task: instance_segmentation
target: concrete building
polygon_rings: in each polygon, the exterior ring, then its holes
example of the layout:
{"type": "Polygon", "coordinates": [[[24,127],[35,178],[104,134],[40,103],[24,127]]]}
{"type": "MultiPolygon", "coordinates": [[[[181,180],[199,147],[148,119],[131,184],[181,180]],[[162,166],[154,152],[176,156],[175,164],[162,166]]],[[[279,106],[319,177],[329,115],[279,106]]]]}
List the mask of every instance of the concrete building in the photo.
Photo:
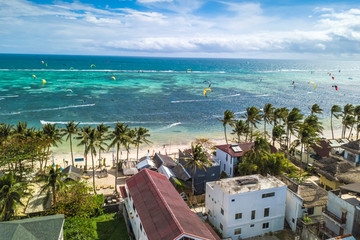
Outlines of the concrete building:
{"type": "Polygon", "coordinates": [[[218,239],[199,218],[196,214],[191,211],[173,186],[165,176],[159,173],[147,169],[143,169],[137,174],[126,180],[126,185],[120,188],[121,193],[124,200],[124,213],[127,221],[131,227],[131,231],[135,239],[148,240],[214,240],[218,239]]]}
{"type": "Polygon", "coordinates": [[[329,191],[328,194],[328,202],[326,207],[323,212],[325,219],[324,224],[321,229],[322,232],[327,238],[332,237],[341,236],[351,234],[358,239],[360,236],[360,183],[356,183],[352,184],[341,186],[339,190],[329,191]]]}
{"type": "Polygon", "coordinates": [[[284,228],[286,193],[287,186],[283,182],[272,176],[250,175],[240,177],[228,178],[213,182],[208,182],[206,186],[206,191],[205,206],[209,221],[222,233],[224,238],[241,239],[265,234],[265,233],[278,231],[284,228]]]}
{"type": "Polygon", "coordinates": [[[341,145],[341,147],[344,151],[344,158],[349,161],[353,163],[357,166],[360,165],[360,140],[356,140],[358,141],[352,141],[341,145]]]}

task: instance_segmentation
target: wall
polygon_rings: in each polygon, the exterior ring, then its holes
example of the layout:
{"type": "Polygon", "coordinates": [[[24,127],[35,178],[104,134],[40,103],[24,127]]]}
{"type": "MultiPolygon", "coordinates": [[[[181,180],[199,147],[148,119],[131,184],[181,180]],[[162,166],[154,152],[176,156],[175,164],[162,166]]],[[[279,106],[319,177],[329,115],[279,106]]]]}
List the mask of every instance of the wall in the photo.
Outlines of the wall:
{"type": "Polygon", "coordinates": [[[137,213],[137,210],[133,208],[133,202],[131,198],[129,197],[129,193],[128,196],[124,201],[125,205],[130,221],[133,230],[134,236],[135,234],[135,239],[147,240],[148,239],[147,237],[144,229],[142,225],[142,231],[140,228],[141,221],[137,213]],[[132,216],[131,214],[132,212],[132,216]]]}
{"type": "Polygon", "coordinates": [[[306,209],[302,209],[303,203],[303,201],[301,197],[288,188],[287,190],[286,199],[286,203],[285,218],[291,229],[292,229],[295,233],[297,224],[298,218],[302,217],[305,210],[306,209]]]}
{"type": "Polygon", "coordinates": [[[326,186],[333,190],[335,190],[339,188],[341,186],[345,184],[335,181],[331,181],[329,180],[324,176],[320,174],[319,173],[320,177],[320,184],[324,185],[324,189],[327,190],[326,187],[326,186]]]}
{"type": "Polygon", "coordinates": [[[222,191],[219,186],[213,184],[213,189],[208,182],[206,189],[206,198],[205,203],[206,211],[211,211],[212,216],[209,217],[209,221],[222,232],[224,238],[229,237],[236,239],[239,237],[244,238],[260,235],[270,232],[274,232],[283,229],[284,225],[286,194],[286,186],[282,187],[231,195],[222,191]],[[268,193],[271,192],[275,192],[275,197],[262,198],[262,193],[268,193]],[[268,217],[264,217],[264,208],[270,208],[270,213],[268,217]],[[241,235],[234,235],[234,230],[240,228],[241,228],[241,235]],[[235,213],[242,213],[242,219],[235,219],[235,213]],[[251,214],[252,210],[255,210],[255,219],[251,220],[251,214]],[[264,229],[263,228],[263,223],[269,223],[269,227],[264,229]],[[220,229],[220,222],[223,226],[223,230],[220,229]],[[224,211],[224,214],[221,214],[221,207],[224,211]]]}
{"type": "Polygon", "coordinates": [[[220,161],[220,172],[225,171],[226,173],[229,177],[233,177],[233,172],[234,168],[233,164],[233,160],[230,155],[223,151],[217,148],[216,151],[217,160],[218,158],[220,161]],[[226,161],[226,156],[228,156],[228,158],[226,161]],[[224,167],[225,164],[225,169],[224,167]]]}

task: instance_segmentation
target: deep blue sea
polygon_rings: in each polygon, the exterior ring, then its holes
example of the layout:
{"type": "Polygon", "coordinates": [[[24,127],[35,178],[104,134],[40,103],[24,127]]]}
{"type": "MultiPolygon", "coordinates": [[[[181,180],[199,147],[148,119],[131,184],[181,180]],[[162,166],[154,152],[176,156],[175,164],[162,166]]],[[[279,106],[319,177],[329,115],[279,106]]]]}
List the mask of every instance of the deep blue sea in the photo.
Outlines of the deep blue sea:
{"type": "Polygon", "coordinates": [[[117,121],[128,123],[131,127],[142,126],[150,129],[152,141],[160,143],[178,143],[190,141],[197,137],[216,137],[223,136],[223,126],[218,120],[226,109],[233,111],[237,117],[243,115],[246,108],[250,106],[261,108],[268,102],[277,107],[299,107],[305,115],[309,113],[308,106],[317,103],[324,109],[323,119],[328,118],[331,106],[337,104],[342,106],[347,103],[360,104],[360,62],[350,61],[326,61],[280,60],[164,58],[89,56],[33,55],[16,55],[0,54],[0,122],[16,124],[18,120],[27,121],[29,125],[38,128],[45,122],[63,124],[74,119],[82,125],[96,125],[103,122],[113,127],[117,121]],[[211,84],[212,92],[207,91],[207,98],[202,93],[211,84]],[[42,78],[46,80],[44,86],[42,78]],[[295,81],[295,87],[291,84],[295,81]],[[335,90],[334,84],[339,90],[335,90]]]}

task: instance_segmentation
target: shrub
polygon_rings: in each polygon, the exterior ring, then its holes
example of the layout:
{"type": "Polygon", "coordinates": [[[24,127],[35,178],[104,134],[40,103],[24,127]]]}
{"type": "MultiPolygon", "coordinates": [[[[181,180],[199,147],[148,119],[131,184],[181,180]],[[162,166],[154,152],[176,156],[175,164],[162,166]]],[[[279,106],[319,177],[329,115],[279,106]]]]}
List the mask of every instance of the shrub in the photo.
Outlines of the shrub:
{"type": "Polygon", "coordinates": [[[91,240],[95,239],[96,235],[96,230],[92,222],[89,218],[85,217],[75,216],[74,217],[70,217],[66,218],[63,229],[64,231],[64,239],[67,240],[91,240]]]}

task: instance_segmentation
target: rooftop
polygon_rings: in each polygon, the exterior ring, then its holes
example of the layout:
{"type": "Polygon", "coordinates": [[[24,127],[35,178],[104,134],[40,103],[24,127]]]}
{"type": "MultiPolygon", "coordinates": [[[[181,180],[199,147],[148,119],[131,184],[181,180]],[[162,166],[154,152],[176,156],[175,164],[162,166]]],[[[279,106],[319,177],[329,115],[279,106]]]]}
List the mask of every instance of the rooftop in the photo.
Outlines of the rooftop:
{"type": "MultiPolygon", "coordinates": [[[[232,144],[218,145],[215,147],[227,153],[232,157],[239,157],[243,156],[244,153],[249,150],[254,146],[254,142],[245,142],[244,143],[232,144]]],[[[271,145],[269,145],[270,147],[271,153],[273,153],[277,152],[276,148],[271,145]]]]}
{"type": "Polygon", "coordinates": [[[269,189],[286,186],[286,184],[276,178],[272,176],[264,176],[258,174],[254,175],[245,176],[230,178],[222,179],[218,181],[211,182],[207,183],[212,187],[215,185],[219,186],[224,192],[228,192],[230,194],[238,194],[242,193],[255,191],[269,189]]]}
{"type": "Polygon", "coordinates": [[[352,141],[344,144],[340,147],[355,154],[360,154],[360,140],[355,140],[357,141],[352,141]]]}

